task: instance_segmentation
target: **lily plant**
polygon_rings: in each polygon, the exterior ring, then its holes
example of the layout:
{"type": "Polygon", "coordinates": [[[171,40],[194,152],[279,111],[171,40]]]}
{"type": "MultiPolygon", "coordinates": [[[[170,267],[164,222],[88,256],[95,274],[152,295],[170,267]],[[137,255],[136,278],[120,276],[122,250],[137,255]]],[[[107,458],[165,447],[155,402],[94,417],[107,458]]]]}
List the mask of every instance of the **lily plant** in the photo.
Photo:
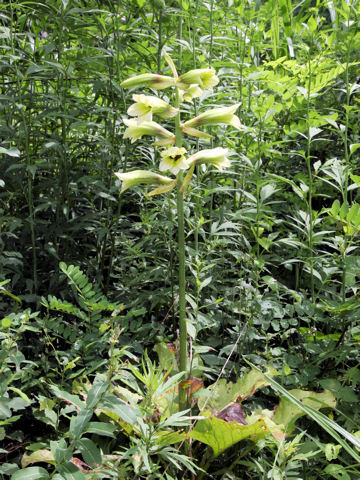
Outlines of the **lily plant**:
{"type": "MultiPolygon", "coordinates": [[[[241,130],[240,120],[235,113],[240,104],[236,104],[226,107],[210,109],[182,123],[179,104],[201,96],[204,90],[211,90],[220,82],[213,68],[193,69],[179,76],[173,61],[165,51],[164,56],[172,72],[172,76],[166,76],[150,73],[134,76],[121,83],[122,88],[146,87],[157,90],[161,90],[172,87],[175,92],[175,102],[174,106],[153,95],[133,94],[134,103],[127,111],[129,118],[124,120],[126,127],[124,138],[129,138],[132,143],[144,136],[156,137],[153,146],[164,147],[160,152],[159,170],[173,176],[166,176],[147,170],[135,170],[128,172],[116,172],[115,174],[122,183],[121,194],[129,188],[141,184],[153,185],[157,187],[146,194],[150,196],[176,190],[177,195],[178,242],[179,332],[179,370],[186,375],[187,365],[187,355],[186,286],[185,257],[184,212],[184,195],[197,165],[205,164],[212,165],[220,171],[230,166],[229,150],[221,147],[200,150],[189,155],[183,144],[183,134],[208,139],[213,137],[197,128],[219,124],[225,124],[241,130]],[[174,131],[170,131],[153,120],[153,115],[165,119],[174,118],[174,131]]],[[[179,391],[179,411],[187,408],[186,390],[180,386],[179,391]]]]}

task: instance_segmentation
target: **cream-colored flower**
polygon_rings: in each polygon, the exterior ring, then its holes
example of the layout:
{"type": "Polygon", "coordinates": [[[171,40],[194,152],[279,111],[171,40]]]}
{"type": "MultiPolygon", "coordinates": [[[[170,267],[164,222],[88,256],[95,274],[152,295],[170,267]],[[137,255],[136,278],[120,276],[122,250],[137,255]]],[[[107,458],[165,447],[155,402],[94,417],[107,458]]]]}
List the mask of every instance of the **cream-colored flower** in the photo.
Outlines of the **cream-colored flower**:
{"type": "Polygon", "coordinates": [[[214,86],[219,83],[219,79],[216,75],[215,70],[210,68],[203,69],[195,69],[188,72],[180,76],[176,82],[176,86],[181,89],[186,90],[190,85],[194,84],[198,85],[203,89],[208,90],[212,90],[214,86]]]}
{"type": "Polygon", "coordinates": [[[135,170],[133,171],[124,173],[118,172],[114,173],[117,177],[122,183],[121,193],[122,193],[131,187],[140,184],[163,185],[170,185],[174,180],[170,178],[160,175],[150,171],[142,170],[135,170]]]}
{"type": "Polygon", "coordinates": [[[202,95],[202,91],[200,87],[197,85],[191,85],[185,90],[181,91],[181,96],[184,101],[189,102],[196,98],[200,97],[202,95]]]}
{"type": "Polygon", "coordinates": [[[184,123],[185,127],[195,127],[207,125],[218,124],[226,124],[230,125],[239,130],[241,130],[241,124],[239,118],[235,115],[235,111],[239,108],[240,104],[239,103],[232,106],[212,109],[205,112],[192,119],[184,123]]]}
{"type": "Polygon", "coordinates": [[[174,116],[178,113],[178,109],[173,107],[163,100],[155,96],[149,96],[142,94],[138,95],[134,94],[133,99],[136,103],[130,106],[127,111],[128,115],[135,117],[137,117],[137,123],[139,124],[145,121],[152,121],[152,114],[158,115],[162,118],[169,118],[174,116]]]}
{"type": "Polygon", "coordinates": [[[128,88],[140,86],[146,86],[158,90],[167,88],[167,87],[175,85],[175,79],[171,77],[150,73],[146,73],[136,76],[132,77],[122,82],[120,86],[124,88],[128,88]]]}
{"type": "Polygon", "coordinates": [[[147,121],[140,124],[137,123],[136,119],[124,119],[124,123],[128,126],[124,133],[124,138],[130,138],[132,144],[138,139],[145,135],[150,135],[160,137],[160,141],[153,143],[160,145],[169,144],[173,143],[175,139],[175,135],[161,126],[157,123],[153,121],[147,121]]]}
{"type": "Polygon", "coordinates": [[[221,171],[225,168],[229,167],[231,164],[230,160],[225,156],[228,155],[228,149],[219,147],[212,149],[205,149],[198,152],[194,154],[189,157],[187,162],[189,167],[200,164],[205,163],[209,163],[214,165],[217,169],[221,171]]]}
{"type": "Polygon", "coordinates": [[[186,149],[182,147],[171,147],[162,151],[161,154],[162,159],[159,167],[160,171],[171,171],[175,176],[180,170],[184,170],[188,168],[188,164],[184,155],[186,153],[186,149]]]}

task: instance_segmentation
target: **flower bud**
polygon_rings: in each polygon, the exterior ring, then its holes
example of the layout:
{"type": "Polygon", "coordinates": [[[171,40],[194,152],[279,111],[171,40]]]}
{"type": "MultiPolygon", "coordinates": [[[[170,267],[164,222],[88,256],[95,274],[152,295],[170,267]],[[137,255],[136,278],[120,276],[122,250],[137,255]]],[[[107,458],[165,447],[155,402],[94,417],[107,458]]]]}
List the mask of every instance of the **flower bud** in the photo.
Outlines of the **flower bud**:
{"type": "Polygon", "coordinates": [[[140,184],[163,185],[167,185],[172,184],[174,180],[170,178],[160,175],[150,171],[142,170],[135,170],[133,171],[124,173],[118,172],[114,173],[117,177],[122,183],[122,187],[120,193],[122,193],[131,187],[140,184]]]}
{"type": "Polygon", "coordinates": [[[157,74],[150,73],[146,73],[136,76],[132,77],[122,82],[120,86],[124,88],[129,88],[133,87],[144,86],[152,88],[158,90],[167,88],[167,87],[175,85],[175,79],[171,77],[157,74]]]}
{"type": "Polygon", "coordinates": [[[185,127],[195,127],[207,125],[218,124],[226,124],[230,125],[239,130],[241,130],[241,124],[239,118],[234,114],[240,105],[240,103],[229,107],[216,108],[209,110],[184,123],[185,127]]]}
{"type": "Polygon", "coordinates": [[[214,165],[218,170],[222,171],[223,168],[227,168],[231,165],[230,161],[226,156],[228,153],[228,149],[222,148],[223,147],[218,147],[213,149],[205,149],[198,152],[194,154],[188,158],[188,166],[196,165],[204,163],[209,163],[214,165]]]}
{"type": "Polygon", "coordinates": [[[155,142],[155,144],[168,144],[173,143],[175,139],[175,135],[161,126],[157,123],[153,121],[146,121],[140,124],[139,125],[135,119],[124,119],[124,123],[128,126],[124,133],[124,138],[130,138],[132,143],[133,143],[144,135],[148,135],[157,136],[163,139],[159,142],[155,142]]]}
{"type": "Polygon", "coordinates": [[[214,86],[218,84],[219,80],[214,69],[208,68],[203,69],[195,69],[188,72],[180,76],[176,82],[176,86],[181,89],[186,90],[190,85],[194,84],[198,85],[203,89],[207,90],[212,90],[214,86]]]}

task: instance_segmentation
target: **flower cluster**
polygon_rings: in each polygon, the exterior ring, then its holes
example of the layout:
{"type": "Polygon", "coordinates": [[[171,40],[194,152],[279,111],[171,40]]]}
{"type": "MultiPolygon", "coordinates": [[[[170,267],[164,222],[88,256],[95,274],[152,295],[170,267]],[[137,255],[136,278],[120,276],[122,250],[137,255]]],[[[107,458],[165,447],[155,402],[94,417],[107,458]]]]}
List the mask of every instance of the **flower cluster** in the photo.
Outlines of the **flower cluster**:
{"type": "MultiPolygon", "coordinates": [[[[188,135],[208,139],[213,137],[209,134],[198,129],[198,127],[220,124],[229,125],[241,131],[240,121],[235,113],[240,104],[208,110],[182,124],[179,120],[180,116],[179,109],[172,106],[164,100],[156,96],[141,94],[133,94],[134,103],[128,108],[127,113],[132,118],[124,119],[126,127],[124,138],[129,138],[132,143],[146,135],[157,137],[153,145],[160,146],[168,146],[160,154],[161,160],[159,166],[161,172],[168,171],[177,176],[181,170],[189,170],[181,186],[181,191],[188,185],[196,165],[203,164],[213,164],[219,171],[230,166],[229,153],[228,149],[219,147],[211,149],[203,149],[194,154],[187,157],[187,152],[185,148],[180,146],[173,146],[177,136],[153,120],[153,115],[166,119],[178,116],[178,120],[181,130],[188,135]]],[[[194,69],[178,77],[174,63],[166,53],[165,58],[171,69],[173,77],[149,73],[132,77],[122,82],[121,87],[126,88],[144,86],[159,90],[173,86],[178,89],[178,98],[185,101],[189,101],[202,95],[203,90],[211,90],[220,82],[213,68],[194,69]]],[[[148,195],[170,191],[177,184],[176,180],[143,170],[137,170],[127,173],[115,173],[122,182],[122,192],[137,184],[150,184],[159,186],[148,195]]]]}

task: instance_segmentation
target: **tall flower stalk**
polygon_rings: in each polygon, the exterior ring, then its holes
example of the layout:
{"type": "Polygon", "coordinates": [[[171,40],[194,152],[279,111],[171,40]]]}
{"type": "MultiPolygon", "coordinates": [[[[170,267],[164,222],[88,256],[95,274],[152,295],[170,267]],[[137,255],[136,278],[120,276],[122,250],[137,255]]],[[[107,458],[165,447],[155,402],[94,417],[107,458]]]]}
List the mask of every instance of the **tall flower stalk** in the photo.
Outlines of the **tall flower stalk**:
{"type": "MultiPolygon", "coordinates": [[[[183,179],[183,170],[180,170],[177,175],[177,204],[178,226],[178,252],[179,270],[178,272],[179,292],[179,367],[180,371],[186,371],[187,367],[187,336],[186,313],[186,272],[185,249],[185,236],[184,213],[184,194],[182,193],[183,179]]],[[[176,95],[175,106],[178,110],[175,120],[175,144],[178,148],[182,147],[182,134],[180,118],[179,101],[180,92],[178,87],[176,87],[176,95]]],[[[186,399],[185,390],[180,387],[179,392],[179,411],[186,409],[186,399]]]]}
{"type": "MultiPolygon", "coordinates": [[[[201,138],[211,138],[210,135],[193,127],[198,127],[217,124],[227,124],[240,130],[241,126],[238,118],[235,114],[238,104],[224,108],[212,109],[182,123],[180,115],[180,103],[201,95],[203,89],[212,90],[219,81],[213,68],[208,68],[191,70],[179,77],[175,66],[170,56],[165,53],[165,58],[172,71],[172,77],[149,73],[136,76],[126,80],[120,85],[124,88],[137,87],[143,86],[158,89],[163,89],[171,87],[175,89],[175,103],[174,107],[161,100],[157,101],[156,97],[143,95],[134,95],[135,104],[128,109],[128,114],[133,118],[123,120],[127,128],[124,134],[124,138],[130,138],[132,143],[144,136],[153,136],[158,138],[152,145],[165,148],[160,153],[161,160],[158,167],[161,172],[169,172],[177,177],[173,178],[148,171],[136,170],[129,172],[116,172],[115,174],[122,183],[121,194],[129,188],[140,184],[155,185],[155,189],[146,194],[150,196],[168,192],[176,188],[177,201],[178,233],[178,270],[179,326],[179,370],[187,375],[188,365],[187,341],[186,304],[186,269],[185,246],[184,197],[197,164],[211,164],[220,170],[231,165],[227,157],[228,150],[220,147],[200,150],[189,156],[187,150],[183,146],[183,135],[185,134],[201,138]],[[175,132],[173,133],[152,120],[152,115],[159,116],[163,118],[175,118],[175,132]]],[[[187,409],[187,400],[185,391],[180,384],[179,393],[179,410],[187,409]]]]}

